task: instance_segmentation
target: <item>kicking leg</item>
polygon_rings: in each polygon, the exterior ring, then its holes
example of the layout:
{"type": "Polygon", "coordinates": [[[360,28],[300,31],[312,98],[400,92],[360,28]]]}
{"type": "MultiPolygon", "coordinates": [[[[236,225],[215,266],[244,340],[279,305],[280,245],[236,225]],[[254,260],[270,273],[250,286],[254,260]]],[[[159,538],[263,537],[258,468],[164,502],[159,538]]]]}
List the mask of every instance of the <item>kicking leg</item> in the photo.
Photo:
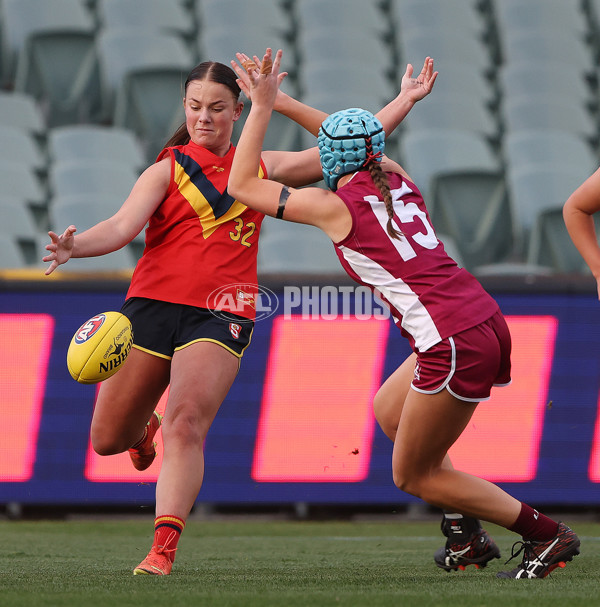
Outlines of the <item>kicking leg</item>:
{"type": "Polygon", "coordinates": [[[95,451],[101,455],[110,455],[126,451],[143,437],[146,425],[169,382],[170,360],[155,356],[134,347],[130,352],[122,368],[113,376],[102,382],[93,414],[90,433],[92,445],[95,451]]]}

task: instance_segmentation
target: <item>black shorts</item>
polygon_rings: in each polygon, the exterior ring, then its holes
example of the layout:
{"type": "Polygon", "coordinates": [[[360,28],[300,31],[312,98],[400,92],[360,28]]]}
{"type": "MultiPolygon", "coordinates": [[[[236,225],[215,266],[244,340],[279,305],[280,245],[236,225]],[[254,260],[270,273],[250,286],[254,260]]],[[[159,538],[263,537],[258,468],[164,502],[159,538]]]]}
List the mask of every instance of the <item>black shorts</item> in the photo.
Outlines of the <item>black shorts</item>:
{"type": "MultiPolygon", "coordinates": [[[[213,342],[223,347],[240,359],[251,340],[254,323],[243,317],[239,317],[240,322],[219,318],[209,309],[142,298],[134,297],[126,300],[121,309],[121,313],[128,317],[132,324],[134,341],[133,347],[157,356],[168,359],[172,358],[173,353],[197,342],[213,342]]],[[[235,316],[229,312],[228,316],[235,316]]]]}

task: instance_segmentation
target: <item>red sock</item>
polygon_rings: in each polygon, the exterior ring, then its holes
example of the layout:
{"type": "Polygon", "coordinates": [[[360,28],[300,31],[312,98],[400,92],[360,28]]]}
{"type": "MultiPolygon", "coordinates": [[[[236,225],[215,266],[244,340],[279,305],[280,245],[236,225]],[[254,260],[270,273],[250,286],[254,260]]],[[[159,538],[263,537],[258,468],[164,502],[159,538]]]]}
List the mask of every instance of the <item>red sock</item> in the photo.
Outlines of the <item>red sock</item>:
{"type": "Polygon", "coordinates": [[[154,546],[163,550],[168,555],[172,562],[175,560],[175,552],[177,548],[177,544],[185,525],[185,521],[178,517],[170,515],[160,516],[155,518],[155,523],[154,546]]]}
{"type": "Polygon", "coordinates": [[[558,523],[537,511],[526,504],[522,503],[520,513],[516,521],[508,530],[518,533],[526,540],[543,541],[548,541],[557,535],[558,531],[558,523]]]}

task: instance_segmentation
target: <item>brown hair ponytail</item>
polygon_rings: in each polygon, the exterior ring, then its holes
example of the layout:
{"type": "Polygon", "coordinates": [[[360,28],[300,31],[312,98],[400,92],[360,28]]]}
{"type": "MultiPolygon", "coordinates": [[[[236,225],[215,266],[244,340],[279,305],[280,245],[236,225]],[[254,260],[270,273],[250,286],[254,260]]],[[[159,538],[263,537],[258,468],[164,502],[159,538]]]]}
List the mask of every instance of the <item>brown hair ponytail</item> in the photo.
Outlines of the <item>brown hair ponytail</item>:
{"type": "Polygon", "coordinates": [[[379,162],[370,161],[368,165],[369,172],[374,183],[380,192],[384,201],[387,213],[389,218],[387,224],[387,231],[391,238],[400,239],[402,232],[395,228],[392,221],[394,215],[393,202],[388,179],[379,162]]]}

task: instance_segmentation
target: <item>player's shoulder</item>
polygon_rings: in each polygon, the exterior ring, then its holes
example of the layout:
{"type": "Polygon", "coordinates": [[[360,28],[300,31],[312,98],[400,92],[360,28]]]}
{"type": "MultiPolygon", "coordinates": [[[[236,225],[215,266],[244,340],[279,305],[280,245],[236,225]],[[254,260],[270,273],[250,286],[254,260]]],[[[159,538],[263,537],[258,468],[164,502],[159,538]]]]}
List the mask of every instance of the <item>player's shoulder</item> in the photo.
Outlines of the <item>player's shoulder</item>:
{"type": "Polygon", "coordinates": [[[154,187],[161,186],[168,187],[171,177],[171,163],[169,158],[165,158],[152,164],[145,169],[138,178],[137,183],[142,185],[147,184],[154,187]]]}

